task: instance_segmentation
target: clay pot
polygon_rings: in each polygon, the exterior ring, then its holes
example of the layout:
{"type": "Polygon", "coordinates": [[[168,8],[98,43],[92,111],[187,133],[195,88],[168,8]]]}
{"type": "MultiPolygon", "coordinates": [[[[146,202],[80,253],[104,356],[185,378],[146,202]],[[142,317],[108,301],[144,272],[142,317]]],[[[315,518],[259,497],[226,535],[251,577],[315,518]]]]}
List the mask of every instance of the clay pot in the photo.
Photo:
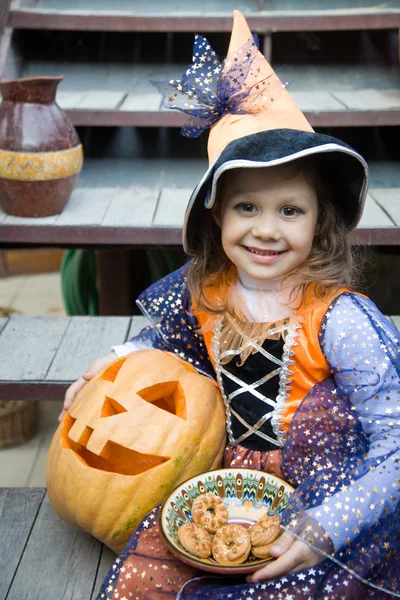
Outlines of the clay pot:
{"type": "Polygon", "coordinates": [[[3,101],[0,107],[0,206],[6,212],[13,215],[25,217],[41,217],[57,214],[62,211],[72,192],[83,163],[83,152],[77,132],[69,119],[55,102],[57,85],[64,77],[33,77],[0,82],[0,91],[3,101]]]}

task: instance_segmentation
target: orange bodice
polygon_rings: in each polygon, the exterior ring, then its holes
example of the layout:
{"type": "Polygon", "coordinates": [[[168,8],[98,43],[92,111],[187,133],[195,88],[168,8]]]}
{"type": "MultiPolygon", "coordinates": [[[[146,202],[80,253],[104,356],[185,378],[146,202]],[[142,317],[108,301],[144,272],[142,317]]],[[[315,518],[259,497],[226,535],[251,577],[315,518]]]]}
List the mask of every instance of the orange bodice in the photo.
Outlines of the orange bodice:
{"type": "MultiPolygon", "coordinates": [[[[320,346],[318,337],[322,320],[329,306],[336,297],[349,290],[343,287],[327,293],[323,300],[316,296],[314,286],[310,285],[301,305],[294,313],[292,325],[294,339],[290,349],[292,353],[290,358],[293,363],[290,367],[287,384],[287,396],[283,404],[279,409],[277,420],[281,426],[281,432],[287,431],[294,414],[304,398],[313,387],[319,382],[330,376],[331,372],[323,354],[320,346]]],[[[213,337],[213,321],[216,325],[217,317],[199,309],[193,300],[193,309],[200,326],[204,332],[203,336],[208,353],[213,364],[215,367],[215,358],[212,351],[213,337]]],[[[207,298],[212,301],[213,299],[226,297],[227,289],[220,286],[214,285],[207,289],[207,298]]]]}

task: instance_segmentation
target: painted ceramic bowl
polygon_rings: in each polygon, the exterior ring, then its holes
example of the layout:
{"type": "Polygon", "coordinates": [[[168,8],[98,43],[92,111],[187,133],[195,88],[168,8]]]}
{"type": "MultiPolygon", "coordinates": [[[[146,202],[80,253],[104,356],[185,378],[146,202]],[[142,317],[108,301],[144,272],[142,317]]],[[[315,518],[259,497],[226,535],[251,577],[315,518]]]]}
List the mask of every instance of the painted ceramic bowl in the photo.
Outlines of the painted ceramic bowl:
{"type": "Polygon", "coordinates": [[[229,514],[228,523],[239,524],[248,527],[254,524],[264,515],[280,515],[286,506],[293,490],[291,486],[276,476],[260,471],[242,468],[230,468],[211,471],[194,477],[179,485],[169,496],[165,501],[160,512],[160,530],[171,552],[179,559],[193,567],[206,571],[222,574],[242,574],[251,573],[261,568],[269,559],[254,558],[251,554],[245,563],[238,566],[222,566],[215,561],[212,556],[206,559],[198,558],[183,548],[178,539],[178,530],[180,526],[192,522],[191,507],[195,498],[204,493],[212,493],[220,497],[226,506],[229,514]]]}

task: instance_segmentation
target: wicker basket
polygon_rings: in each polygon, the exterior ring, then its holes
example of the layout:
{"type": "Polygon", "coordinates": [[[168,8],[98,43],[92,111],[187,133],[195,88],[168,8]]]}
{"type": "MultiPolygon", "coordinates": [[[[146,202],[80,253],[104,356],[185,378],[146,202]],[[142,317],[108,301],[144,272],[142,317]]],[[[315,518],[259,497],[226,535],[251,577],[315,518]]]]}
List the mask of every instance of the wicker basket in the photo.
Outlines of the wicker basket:
{"type": "Polygon", "coordinates": [[[9,446],[23,443],[27,441],[36,433],[38,420],[38,415],[39,411],[38,402],[34,401],[0,401],[0,448],[4,448],[9,446]]]}

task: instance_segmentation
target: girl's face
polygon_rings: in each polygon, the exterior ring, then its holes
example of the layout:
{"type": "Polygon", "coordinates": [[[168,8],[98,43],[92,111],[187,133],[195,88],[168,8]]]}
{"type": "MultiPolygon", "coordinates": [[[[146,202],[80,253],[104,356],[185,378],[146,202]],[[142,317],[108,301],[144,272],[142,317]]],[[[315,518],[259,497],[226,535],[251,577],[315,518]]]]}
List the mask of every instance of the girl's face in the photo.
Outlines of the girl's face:
{"type": "Polygon", "coordinates": [[[217,209],[214,213],[214,217],[221,230],[222,245],[225,253],[232,263],[251,277],[261,280],[268,280],[283,277],[304,263],[310,253],[316,228],[318,212],[318,201],[314,188],[305,179],[303,175],[291,166],[284,165],[279,167],[244,169],[229,171],[222,195],[219,214],[217,209]]]}

